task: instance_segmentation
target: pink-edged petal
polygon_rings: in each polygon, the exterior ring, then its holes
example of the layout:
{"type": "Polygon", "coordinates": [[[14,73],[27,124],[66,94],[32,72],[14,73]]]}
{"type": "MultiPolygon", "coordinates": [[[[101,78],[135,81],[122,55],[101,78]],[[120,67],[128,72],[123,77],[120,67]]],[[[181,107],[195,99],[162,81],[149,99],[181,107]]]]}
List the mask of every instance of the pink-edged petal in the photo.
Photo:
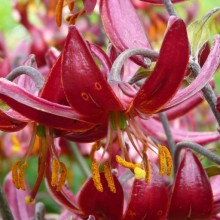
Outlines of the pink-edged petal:
{"type": "Polygon", "coordinates": [[[170,120],[171,120],[175,119],[184,115],[195,108],[197,106],[203,102],[204,100],[200,94],[195,94],[195,95],[191,97],[183,102],[172,108],[166,111],[167,118],[170,120]]]}
{"type": "Polygon", "coordinates": [[[79,207],[83,210],[85,214],[90,215],[94,215],[96,219],[116,220],[120,220],[122,219],[123,207],[123,199],[124,199],[122,187],[116,177],[113,174],[113,177],[116,189],[116,193],[111,192],[109,188],[108,189],[108,184],[105,178],[103,173],[101,173],[100,178],[101,176],[101,180],[103,187],[103,192],[100,192],[95,188],[93,180],[90,178],[85,184],[81,190],[79,196],[78,201],[79,207]]]}
{"type": "MultiPolygon", "coordinates": [[[[172,128],[171,126],[171,131],[175,142],[177,143],[181,141],[189,141],[197,143],[203,145],[216,141],[220,139],[220,135],[219,132],[203,132],[189,131],[182,129],[172,128]]],[[[144,133],[147,135],[153,136],[155,138],[161,141],[162,142],[166,142],[167,140],[166,136],[164,134],[164,130],[162,124],[158,121],[152,118],[151,118],[147,120],[139,120],[140,124],[143,128],[144,133]]]]}
{"type": "Polygon", "coordinates": [[[89,123],[80,118],[82,116],[74,112],[70,107],[57,104],[38,97],[32,95],[26,91],[15,84],[3,78],[0,78],[0,88],[1,86],[0,94],[0,98],[8,105],[13,109],[28,118],[41,124],[46,125],[53,128],[76,131],[83,131],[91,129],[95,125],[90,123],[89,123]]]}
{"type": "Polygon", "coordinates": [[[164,110],[174,106],[180,103],[194,95],[204,87],[212,78],[220,63],[220,35],[217,35],[214,40],[214,44],[200,72],[200,73],[192,83],[184,89],[180,90],[170,102],[163,108],[164,110]]]}
{"type": "MultiPolygon", "coordinates": [[[[11,171],[5,178],[2,189],[9,205],[14,218],[14,219],[19,220],[30,219],[34,217],[34,207],[35,206],[26,204],[25,199],[26,196],[28,196],[28,190],[25,191],[21,190],[17,190],[14,185],[12,181],[12,176],[11,171]]],[[[26,187],[27,189],[27,184],[26,187]]]]}
{"type": "MultiPolygon", "coordinates": [[[[130,0],[100,0],[100,12],[102,21],[105,31],[111,42],[117,49],[121,52],[129,48],[137,47],[150,48],[151,47],[146,36],[146,34],[142,25],[130,0]]],[[[143,58],[135,56],[134,60],[141,65],[145,65],[143,58]]]]}
{"type": "MultiPolygon", "coordinates": [[[[141,0],[141,1],[154,4],[164,4],[163,1],[164,0],[141,0]]],[[[184,1],[187,1],[185,0],[171,0],[172,3],[176,3],[184,1]]]]}
{"type": "Polygon", "coordinates": [[[105,111],[106,112],[116,110],[121,110],[122,108],[120,101],[118,99],[108,83],[105,77],[99,69],[92,57],[91,53],[87,44],[75,26],[69,26],[69,33],[67,37],[63,52],[62,61],[62,81],[65,94],[70,105],[75,109],[82,114],[92,116],[96,116],[99,121],[105,111]]]}
{"type": "Polygon", "coordinates": [[[168,217],[169,220],[174,220],[195,219],[205,220],[209,219],[212,210],[213,200],[213,196],[211,186],[208,178],[203,167],[197,157],[188,149],[185,153],[181,163],[178,170],[175,180],[174,187],[172,193],[171,200],[168,217]]]}
{"type": "Polygon", "coordinates": [[[186,68],[188,63],[189,55],[189,47],[186,29],[184,22],[180,19],[172,17],[161,48],[158,60],[155,67],[153,71],[138,92],[135,98],[131,107],[132,108],[139,113],[146,114],[152,114],[157,112],[173,97],[180,85],[184,77],[186,68]]]}
{"type": "Polygon", "coordinates": [[[97,2],[97,0],[83,0],[85,10],[87,14],[91,14],[93,11],[97,2]]]}
{"type": "Polygon", "coordinates": [[[168,194],[166,186],[161,176],[159,176],[158,171],[156,165],[152,164],[151,179],[150,183],[147,183],[143,180],[135,180],[134,182],[132,191],[129,203],[123,219],[126,220],[135,220],[139,219],[146,220],[160,220],[164,219],[167,211],[168,205],[168,194]]]}

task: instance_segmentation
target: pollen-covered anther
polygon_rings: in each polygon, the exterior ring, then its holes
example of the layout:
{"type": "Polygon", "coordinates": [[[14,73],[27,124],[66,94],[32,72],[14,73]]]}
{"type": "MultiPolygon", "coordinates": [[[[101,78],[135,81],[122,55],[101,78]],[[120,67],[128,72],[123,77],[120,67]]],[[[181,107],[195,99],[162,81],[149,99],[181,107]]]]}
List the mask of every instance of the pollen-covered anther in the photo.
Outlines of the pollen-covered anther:
{"type": "Polygon", "coordinates": [[[166,163],[166,159],[165,154],[163,148],[164,147],[160,145],[159,144],[158,149],[159,153],[158,151],[159,157],[159,174],[161,175],[165,174],[166,163]]]}
{"type": "Polygon", "coordinates": [[[59,163],[58,159],[53,159],[52,162],[52,171],[51,182],[51,186],[54,187],[55,187],[58,181],[59,169],[59,163]]]}
{"type": "Polygon", "coordinates": [[[167,147],[164,147],[164,152],[166,160],[167,170],[167,175],[170,175],[172,170],[172,166],[173,162],[172,157],[169,150],[168,151],[167,147]]]}
{"type": "Polygon", "coordinates": [[[139,163],[135,164],[127,161],[123,159],[118,155],[116,155],[116,159],[117,163],[124,167],[131,169],[135,169],[137,167],[141,168],[141,164],[139,163]]]}
{"type": "Polygon", "coordinates": [[[25,178],[24,174],[25,176],[25,171],[28,166],[28,164],[26,161],[25,163],[21,165],[19,170],[18,179],[20,189],[25,190],[26,190],[25,183],[25,178]]]}
{"type": "Polygon", "coordinates": [[[58,0],[56,7],[56,23],[58,27],[60,27],[62,23],[62,12],[63,8],[64,0],[58,0]]]}
{"type": "Polygon", "coordinates": [[[17,189],[20,189],[19,184],[19,179],[18,174],[19,170],[18,166],[21,162],[21,160],[17,161],[13,164],[11,169],[12,171],[12,179],[13,183],[17,189]]]}
{"type": "Polygon", "coordinates": [[[52,168],[51,185],[52,187],[56,187],[56,191],[60,191],[64,185],[66,180],[67,174],[67,170],[65,164],[61,162],[57,159],[53,159],[52,162],[52,168]]]}
{"type": "Polygon", "coordinates": [[[92,177],[94,184],[95,188],[100,192],[103,192],[103,188],[100,177],[99,168],[97,161],[94,159],[92,160],[91,169],[92,173],[92,177]]]}
{"type": "Polygon", "coordinates": [[[13,183],[17,189],[21,189],[23,190],[27,189],[25,187],[25,182],[24,178],[25,180],[24,174],[25,176],[25,171],[28,165],[28,163],[26,162],[19,167],[19,165],[21,162],[21,160],[17,161],[12,165],[12,179],[13,183]]]}
{"type": "Polygon", "coordinates": [[[58,182],[57,185],[56,191],[60,191],[64,185],[66,180],[67,175],[67,171],[66,167],[64,163],[60,162],[60,171],[61,169],[60,173],[60,177],[58,182]]]}
{"type": "Polygon", "coordinates": [[[147,154],[145,154],[144,159],[144,169],[146,173],[145,180],[148,184],[149,183],[151,179],[151,170],[150,161],[147,156],[147,154]]]}
{"type": "Polygon", "coordinates": [[[158,146],[159,152],[159,161],[160,171],[160,175],[162,175],[166,173],[168,175],[170,175],[172,170],[172,157],[169,151],[165,146],[160,145],[158,146]]]}
{"type": "Polygon", "coordinates": [[[104,166],[104,172],[105,178],[108,184],[108,186],[111,192],[116,193],[116,189],[113,178],[112,174],[111,169],[108,163],[105,163],[104,166]]]}

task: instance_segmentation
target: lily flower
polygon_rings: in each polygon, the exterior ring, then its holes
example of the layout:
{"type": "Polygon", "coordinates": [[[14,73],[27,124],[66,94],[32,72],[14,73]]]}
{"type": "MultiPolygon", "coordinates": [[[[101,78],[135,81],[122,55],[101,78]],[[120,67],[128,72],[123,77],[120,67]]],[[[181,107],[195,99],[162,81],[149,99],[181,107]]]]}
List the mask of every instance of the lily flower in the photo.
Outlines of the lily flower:
{"type": "MultiPolygon", "coordinates": [[[[186,30],[184,23],[181,19],[172,18],[168,28],[162,45],[157,63],[154,70],[130,102],[126,103],[119,99],[119,94],[114,90],[96,64],[87,43],[79,32],[75,26],[70,26],[62,54],[60,55],[52,69],[42,90],[39,97],[33,95],[17,85],[2,78],[0,81],[1,88],[0,93],[0,98],[15,111],[21,114],[21,116],[40,124],[39,126],[35,123],[29,151],[31,153],[36,134],[40,139],[42,150],[40,154],[41,161],[40,165],[38,178],[35,186],[31,193],[30,200],[31,202],[34,198],[42,180],[46,167],[45,165],[48,146],[52,155],[52,160],[47,160],[53,168],[53,174],[60,177],[52,184],[60,190],[64,182],[65,177],[58,172],[65,172],[64,166],[59,160],[53,142],[52,134],[56,133],[75,141],[86,142],[91,142],[99,140],[107,135],[107,140],[106,149],[112,143],[112,134],[115,130],[117,135],[125,160],[118,158],[122,165],[130,161],[126,147],[122,137],[122,133],[126,132],[132,144],[142,159],[141,148],[149,144],[133,119],[137,115],[151,115],[160,111],[167,102],[173,97],[183,80],[189,57],[189,48],[186,30]],[[135,134],[134,136],[142,143],[142,147],[136,146],[132,136],[131,131],[135,134]],[[56,94],[51,94],[52,89],[56,94]]],[[[96,150],[95,147],[91,153],[92,165],[95,185],[99,191],[101,184],[99,178],[95,178],[98,173],[98,164],[94,155],[96,150]]],[[[24,179],[24,171],[27,165],[26,158],[21,166],[19,162],[14,164],[13,169],[15,178],[21,172],[24,179]]],[[[15,181],[16,188],[24,188],[15,181]]]]}
{"type": "Polygon", "coordinates": [[[173,184],[166,181],[162,176],[158,174],[158,167],[153,163],[151,163],[151,181],[147,183],[145,173],[146,172],[135,174],[125,172],[121,177],[112,176],[115,184],[116,194],[112,191],[112,186],[109,182],[109,179],[105,177],[107,173],[101,173],[100,176],[103,188],[103,192],[97,191],[93,183],[93,179],[89,178],[84,184],[80,190],[77,196],[72,195],[66,186],[60,192],[56,192],[50,185],[50,180],[47,179],[48,188],[54,198],[62,205],[68,209],[68,212],[65,212],[65,216],[73,217],[79,216],[79,219],[85,219],[92,215],[96,219],[125,219],[123,220],[141,219],[148,220],[153,219],[157,220],[174,219],[182,220],[188,218],[193,220],[198,219],[215,219],[212,213],[213,211],[213,194],[210,182],[205,171],[197,157],[190,151],[186,149],[179,167],[173,184]],[[74,211],[71,207],[74,203],[77,208],[78,209],[74,211]]]}

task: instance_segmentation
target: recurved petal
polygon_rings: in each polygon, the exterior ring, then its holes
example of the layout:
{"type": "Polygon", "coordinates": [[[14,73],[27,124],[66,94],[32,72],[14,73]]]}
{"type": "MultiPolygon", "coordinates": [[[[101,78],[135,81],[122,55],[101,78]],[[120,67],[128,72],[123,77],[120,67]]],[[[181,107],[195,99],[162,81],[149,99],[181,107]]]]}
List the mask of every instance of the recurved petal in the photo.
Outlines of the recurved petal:
{"type": "Polygon", "coordinates": [[[89,48],[87,44],[80,33],[75,26],[69,26],[69,33],[67,37],[63,52],[62,61],[62,80],[64,91],[66,95],[67,100],[72,107],[82,114],[92,116],[94,115],[99,121],[105,111],[106,112],[116,110],[120,110],[123,108],[120,102],[111,88],[102,72],[101,72],[93,59],[92,55],[89,48]]]}
{"type": "Polygon", "coordinates": [[[134,182],[132,191],[129,204],[125,213],[124,220],[134,220],[138,219],[147,220],[160,220],[164,219],[165,216],[167,211],[168,205],[168,194],[167,189],[164,182],[159,174],[158,170],[156,166],[157,165],[152,164],[151,167],[152,168],[151,175],[151,179],[150,183],[148,183],[143,180],[135,180],[134,182]]]}
{"type": "Polygon", "coordinates": [[[84,117],[83,116],[74,112],[70,107],[57,104],[38,97],[34,96],[15,84],[3,78],[0,78],[0,86],[1,88],[0,93],[0,97],[6,104],[19,113],[32,120],[44,125],[55,128],[59,129],[76,131],[80,132],[88,130],[95,126],[93,124],[85,121],[80,117],[84,117]]]}
{"type": "Polygon", "coordinates": [[[196,156],[188,149],[185,153],[180,165],[176,176],[172,194],[171,200],[168,217],[169,220],[180,220],[189,219],[193,220],[197,219],[201,220],[209,219],[212,210],[213,202],[213,196],[211,186],[207,176],[200,162],[196,156]]]}
{"type": "Polygon", "coordinates": [[[173,97],[180,85],[184,77],[189,58],[189,47],[186,29],[185,25],[183,20],[177,18],[171,17],[169,21],[170,21],[160,52],[158,60],[155,67],[153,71],[138,92],[135,98],[131,107],[139,113],[146,114],[152,114],[157,112],[173,97]]]}
{"type": "MultiPolygon", "coordinates": [[[[120,52],[124,51],[126,49],[136,47],[151,48],[151,47],[146,36],[146,34],[142,25],[130,0],[100,0],[100,12],[102,21],[105,31],[111,42],[120,52]]],[[[143,58],[136,56],[134,59],[137,63],[141,65],[145,65],[143,58]]]]}
{"type": "Polygon", "coordinates": [[[18,115],[14,112],[10,111],[10,114],[6,114],[8,113],[1,110],[0,111],[0,130],[8,132],[12,132],[17,131],[25,127],[27,123],[28,122],[24,120],[20,120],[15,116],[18,115]]]}
{"type": "Polygon", "coordinates": [[[102,172],[100,176],[101,178],[101,182],[103,186],[103,192],[99,192],[95,187],[92,179],[90,178],[85,184],[81,190],[80,194],[79,195],[78,204],[85,214],[90,215],[94,215],[96,219],[115,220],[121,220],[122,218],[123,206],[123,198],[124,200],[123,192],[122,188],[119,182],[115,176],[113,176],[114,181],[116,189],[116,193],[111,192],[109,188],[108,189],[108,184],[105,178],[103,173],[102,172]]]}

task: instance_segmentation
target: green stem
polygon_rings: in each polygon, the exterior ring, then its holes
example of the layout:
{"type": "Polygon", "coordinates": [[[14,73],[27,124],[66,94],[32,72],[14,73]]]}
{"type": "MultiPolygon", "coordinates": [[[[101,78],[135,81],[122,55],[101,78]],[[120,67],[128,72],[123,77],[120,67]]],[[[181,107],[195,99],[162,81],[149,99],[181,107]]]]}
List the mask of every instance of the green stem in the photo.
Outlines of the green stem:
{"type": "Polygon", "coordinates": [[[179,162],[179,155],[181,150],[185,148],[188,148],[192,150],[196,151],[196,152],[201,154],[210,160],[214,162],[219,165],[220,165],[220,157],[219,157],[215,154],[208,150],[202,146],[198,144],[190,142],[184,141],[186,142],[181,142],[177,144],[176,145],[174,153],[174,173],[176,174],[178,168],[179,162]]]}
{"type": "Polygon", "coordinates": [[[91,177],[91,173],[90,170],[85,162],[85,161],[78,149],[78,147],[72,142],[68,142],[69,145],[72,151],[75,158],[83,173],[86,177],[91,177]]]}

